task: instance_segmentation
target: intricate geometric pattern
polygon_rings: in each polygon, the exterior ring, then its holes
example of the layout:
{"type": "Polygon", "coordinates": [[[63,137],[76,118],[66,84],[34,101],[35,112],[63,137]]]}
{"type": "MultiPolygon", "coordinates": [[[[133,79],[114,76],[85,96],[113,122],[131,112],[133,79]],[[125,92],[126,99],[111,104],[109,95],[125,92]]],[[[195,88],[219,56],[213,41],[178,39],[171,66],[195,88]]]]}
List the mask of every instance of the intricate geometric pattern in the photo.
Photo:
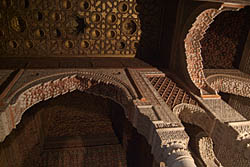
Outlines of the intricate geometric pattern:
{"type": "MultiPolygon", "coordinates": [[[[195,85],[198,87],[196,88],[202,89],[209,88],[209,86],[206,82],[206,78],[205,78],[203,69],[204,61],[202,55],[201,57],[202,52],[201,47],[202,49],[201,41],[204,37],[205,34],[207,30],[214,21],[214,20],[221,12],[229,10],[234,10],[231,8],[222,8],[220,9],[208,9],[201,13],[196,19],[185,39],[185,45],[186,55],[187,67],[190,77],[195,85]]],[[[225,63],[224,67],[225,66],[231,66],[232,68],[232,61],[228,63],[229,62],[225,62],[224,58],[212,58],[211,60],[211,54],[209,53],[205,59],[205,60],[212,61],[216,64],[217,63],[221,64],[225,63]]],[[[213,50],[213,54],[226,54],[226,56],[228,56],[227,54],[232,51],[230,51],[225,53],[223,52],[218,53],[213,50]]],[[[225,48],[224,44],[229,42],[224,40],[222,43],[222,41],[218,41],[218,42],[220,46],[223,42],[223,48],[225,48]]],[[[215,48],[219,48],[220,51],[222,47],[218,46],[217,43],[214,46],[214,40],[212,44],[214,49],[215,48]]],[[[230,56],[226,59],[233,59],[230,56]]],[[[230,44],[229,46],[227,45],[226,49],[232,45],[230,44]]],[[[225,24],[224,19],[223,20],[223,24],[225,24]]],[[[230,33],[226,33],[227,36],[230,33]]],[[[211,35],[214,36],[215,34],[211,35]]],[[[212,63],[207,63],[210,64],[212,63]]]]}
{"type": "Polygon", "coordinates": [[[187,103],[197,105],[199,104],[184,90],[177,86],[177,84],[170,79],[166,77],[148,77],[151,83],[162,97],[169,107],[170,106],[172,110],[176,105],[183,103],[187,103]]]}
{"type": "Polygon", "coordinates": [[[214,144],[211,138],[203,132],[199,132],[195,137],[196,143],[198,148],[199,155],[201,158],[205,163],[205,164],[209,166],[220,167],[222,166],[220,162],[218,160],[215,155],[213,146],[214,144]]]}
{"type": "Polygon", "coordinates": [[[138,7],[135,0],[126,1],[102,0],[64,0],[60,1],[54,0],[23,0],[19,1],[7,0],[3,0],[0,4],[0,52],[0,56],[39,56],[87,56],[113,56],[120,55],[133,57],[135,54],[141,32],[140,27],[140,21],[138,15],[138,7]]]}

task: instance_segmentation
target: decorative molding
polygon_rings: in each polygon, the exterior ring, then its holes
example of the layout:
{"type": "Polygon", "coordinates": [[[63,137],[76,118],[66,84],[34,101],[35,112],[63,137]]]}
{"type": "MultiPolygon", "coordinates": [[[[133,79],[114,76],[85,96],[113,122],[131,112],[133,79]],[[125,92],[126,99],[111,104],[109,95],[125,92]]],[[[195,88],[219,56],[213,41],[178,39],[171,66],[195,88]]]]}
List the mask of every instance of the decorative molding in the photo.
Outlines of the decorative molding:
{"type": "Polygon", "coordinates": [[[218,74],[211,75],[206,78],[207,82],[214,90],[218,92],[220,91],[237,95],[250,98],[250,81],[249,76],[241,75],[226,74],[222,74],[216,73],[218,74]]]}
{"type": "MultiPolygon", "coordinates": [[[[146,138],[148,142],[152,147],[152,152],[157,162],[168,162],[167,165],[171,162],[178,163],[180,159],[189,161],[194,164],[192,158],[187,149],[189,137],[184,130],[184,127],[164,102],[159,100],[149,87],[150,83],[142,71],[130,70],[132,78],[131,78],[135,83],[136,87],[133,88],[127,77],[127,74],[121,70],[103,70],[102,73],[98,70],[82,70],[61,70],[56,71],[50,70],[29,70],[24,72],[4,98],[4,105],[1,106],[0,119],[0,141],[3,141],[8,134],[12,131],[20,121],[22,116],[27,109],[38,103],[75,90],[83,91],[100,96],[111,99],[120,104],[125,109],[125,114],[128,119],[137,130],[141,134],[146,138]],[[140,86],[140,91],[143,90],[142,94],[145,100],[139,99],[135,91],[140,86]]],[[[148,70],[151,74],[157,71],[155,70],[148,70]]]]}

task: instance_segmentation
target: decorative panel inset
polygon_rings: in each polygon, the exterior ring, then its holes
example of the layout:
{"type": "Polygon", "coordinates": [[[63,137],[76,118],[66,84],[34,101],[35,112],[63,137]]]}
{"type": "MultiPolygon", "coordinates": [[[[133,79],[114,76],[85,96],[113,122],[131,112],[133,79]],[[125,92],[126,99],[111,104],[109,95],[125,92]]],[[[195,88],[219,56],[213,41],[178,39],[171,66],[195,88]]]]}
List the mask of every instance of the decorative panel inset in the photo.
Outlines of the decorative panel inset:
{"type": "Polygon", "coordinates": [[[178,87],[176,83],[170,79],[166,77],[158,76],[151,76],[147,78],[149,79],[149,80],[156,90],[167,104],[172,109],[177,105],[183,103],[187,103],[197,105],[199,104],[184,90],[179,87],[178,87]]]}
{"type": "Polygon", "coordinates": [[[10,0],[1,0],[0,5],[0,56],[9,56],[16,57],[23,56],[28,57],[39,56],[78,56],[111,57],[116,56],[133,57],[136,52],[136,47],[139,42],[141,33],[140,26],[140,22],[138,8],[136,0],[123,1],[121,0],[70,0],[22,0],[18,1],[10,0]]]}

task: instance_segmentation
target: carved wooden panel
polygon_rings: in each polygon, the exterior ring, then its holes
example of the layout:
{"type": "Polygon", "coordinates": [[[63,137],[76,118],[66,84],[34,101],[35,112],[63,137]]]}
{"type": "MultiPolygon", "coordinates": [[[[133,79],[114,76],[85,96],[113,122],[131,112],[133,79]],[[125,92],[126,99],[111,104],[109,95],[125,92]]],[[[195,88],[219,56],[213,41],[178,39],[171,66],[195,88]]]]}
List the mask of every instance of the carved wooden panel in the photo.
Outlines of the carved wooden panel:
{"type": "MultiPolygon", "coordinates": [[[[138,7],[136,0],[125,1],[121,0],[116,1],[110,0],[105,1],[99,0],[64,0],[60,1],[54,0],[23,0],[19,1],[9,0],[3,0],[0,4],[0,56],[33,56],[82,56],[100,56],[109,57],[118,56],[133,57],[136,52],[136,47],[139,43],[141,32],[140,26],[139,11],[142,7],[138,7]]],[[[152,2],[147,2],[147,6],[155,6],[149,4],[152,2]]],[[[149,16],[154,10],[150,8],[149,16]]]]}

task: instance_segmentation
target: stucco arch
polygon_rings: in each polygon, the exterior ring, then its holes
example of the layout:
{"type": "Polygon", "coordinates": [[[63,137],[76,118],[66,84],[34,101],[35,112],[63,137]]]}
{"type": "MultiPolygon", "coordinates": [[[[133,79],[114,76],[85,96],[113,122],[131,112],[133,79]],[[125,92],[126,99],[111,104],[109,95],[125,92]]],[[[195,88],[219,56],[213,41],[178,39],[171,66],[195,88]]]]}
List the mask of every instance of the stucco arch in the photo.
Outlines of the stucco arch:
{"type": "Polygon", "coordinates": [[[221,4],[217,3],[205,2],[197,2],[197,5],[193,6],[189,6],[189,3],[185,1],[179,3],[179,9],[180,10],[178,14],[177,23],[178,26],[176,28],[173,42],[174,46],[171,50],[171,57],[170,61],[171,61],[169,65],[171,69],[174,69],[178,74],[178,71],[182,71],[182,73],[179,73],[180,78],[183,78],[185,83],[191,88],[193,92],[198,95],[199,94],[199,90],[194,84],[190,78],[189,74],[187,70],[187,64],[185,52],[185,47],[184,39],[185,39],[188,32],[195,20],[197,16],[205,10],[212,8],[219,8],[221,4]],[[187,8],[187,7],[191,9],[187,12],[183,12],[183,10],[187,8]],[[191,10],[193,12],[189,13],[191,10]]]}
{"type": "Polygon", "coordinates": [[[217,16],[224,11],[235,11],[239,10],[240,6],[235,6],[235,8],[231,6],[230,7],[223,5],[218,9],[208,9],[202,12],[196,19],[189,31],[184,41],[185,45],[185,49],[187,66],[188,73],[192,81],[198,89],[200,89],[202,94],[205,93],[201,90],[205,90],[206,92],[215,93],[214,91],[207,82],[205,77],[201,53],[201,45],[200,41],[204,38],[206,31],[213,22],[216,17],[217,16]]]}
{"type": "Polygon", "coordinates": [[[131,88],[126,84],[120,80],[111,76],[104,74],[96,72],[83,72],[75,72],[59,73],[51,75],[47,75],[22,85],[6,99],[5,103],[6,103],[0,114],[0,141],[3,141],[8,134],[12,131],[20,121],[25,111],[34,105],[42,101],[44,101],[75,90],[83,91],[108,98],[120,104],[124,108],[125,114],[129,120],[134,109],[133,101],[136,97],[131,88]]]}
{"type": "Polygon", "coordinates": [[[192,124],[197,126],[204,130],[207,134],[211,134],[211,133],[213,129],[213,121],[206,112],[206,111],[199,107],[191,104],[182,103],[174,107],[173,112],[177,115],[179,119],[186,123],[192,124]]]}
{"type": "Polygon", "coordinates": [[[210,116],[206,113],[206,111],[199,107],[191,104],[182,103],[182,104],[177,105],[173,110],[173,111],[183,122],[187,123],[192,124],[201,128],[204,131],[200,131],[197,135],[196,133],[195,139],[196,148],[197,152],[206,165],[213,166],[221,166],[220,162],[217,159],[214,152],[213,144],[213,140],[211,136],[210,136],[213,130],[214,122],[210,116]]]}

